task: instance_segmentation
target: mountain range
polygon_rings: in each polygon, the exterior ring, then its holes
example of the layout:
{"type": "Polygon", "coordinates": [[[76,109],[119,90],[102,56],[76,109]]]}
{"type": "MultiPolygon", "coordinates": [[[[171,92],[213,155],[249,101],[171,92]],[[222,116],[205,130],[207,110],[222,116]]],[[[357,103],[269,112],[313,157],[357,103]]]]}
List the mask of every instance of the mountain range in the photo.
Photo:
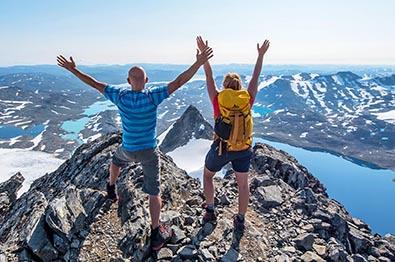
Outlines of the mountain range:
{"type": "MultiPolygon", "coordinates": [[[[18,172],[7,181],[0,184],[0,261],[202,261],[395,261],[395,237],[389,234],[382,236],[371,232],[369,225],[350,215],[340,203],[328,197],[325,186],[294,158],[285,152],[261,143],[254,145],[250,174],[250,187],[251,199],[247,216],[247,228],[244,234],[233,233],[231,216],[237,211],[237,185],[231,169],[223,178],[216,178],[216,203],[219,214],[218,223],[201,224],[202,210],[200,206],[204,200],[200,182],[178,167],[171,157],[161,152],[161,189],[163,200],[162,222],[172,225],[175,234],[170,242],[158,252],[152,252],[149,247],[149,213],[146,199],[142,189],[142,169],[138,163],[131,163],[122,170],[118,183],[119,202],[113,203],[105,198],[105,187],[111,155],[121,143],[121,133],[110,133],[82,145],[55,171],[42,176],[34,182],[28,191],[16,197],[25,177],[18,172]]],[[[210,128],[197,109],[191,106],[171,127],[161,140],[162,148],[170,154],[195,140],[208,140],[205,130],[210,128]]],[[[189,157],[195,161],[194,152],[190,147],[189,157]]]]}
{"type": "MultiPolygon", "coordinates": [[[[317,70],[313,73],[284,74],[290,71],[289,67],[283,67],[261,77],[259,88],[254,108],[255,136],[313,150],[318,150],[340,155],[359,164],[377,168],[395,169],[394,162],[395,143],[393,135],[395,131],[395,75],[385,69],[371,68],[353,68],[361,75],[348,71],[342,71],[335,73],[327,73],[317,70]]],[[[36,72],[30,67],[4,68],[0,70],[0,144],[1,148],[28,148],[53,154],[60,158],[66,159],[81,143],[94,139],[103,134],[120,129],[119,117],[115,107],[111,107],[98,93],[82,86],[77,80],[55,68],[49,66],[35,70],[44,70],[45,74],[36,72]],[[8,73],[13,70],[19,73],[8,73]]],[[[194,105],[209,123],[213,123],[213,113],[211,103],[208,98],[204,80],[194,79],[161,104],[158,110],[158,135],[162,134],[179,118],[189,105],[194,105]]],[[[160,75],[156,74],[161,66],[149,65],[148,76],[152,73],[154,79],[148,86],[163,85],[181,70],[182,66],[164,66],[160,75]]],[[[124,83],[120,78],[120,73],[126,66],[102,67],[85,67],[102,80],[112,80],[116,83],[124,83]]],[[[248,66],[235,65],[219,67],[218,72],[235,68],[247,73],[248,66]]],[[[242,75],[244,84],[248,84],[250,75],[242,75]]],[[[217,76],[217,86],[221,86],[222,76],[217,76]]]]}

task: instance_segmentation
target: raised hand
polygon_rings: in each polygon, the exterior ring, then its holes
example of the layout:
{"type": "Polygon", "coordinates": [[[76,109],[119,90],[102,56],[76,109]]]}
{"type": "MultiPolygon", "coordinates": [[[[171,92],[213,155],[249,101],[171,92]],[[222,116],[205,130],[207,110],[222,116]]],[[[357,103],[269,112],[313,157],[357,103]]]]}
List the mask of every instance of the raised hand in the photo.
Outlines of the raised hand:
{"type": "Polygon", "coordinates": [[[265,40],[263,44],[260,46],[258,42],[257,44],[257,48],[259,55],[264,55],[267,51],[270,45],[270,41],[269,40],[265,40]]]}
{"type": "Polygon", "coordinates": [[[57,55],[57,60],[58,66],[62,67],[70,71],[76,68],[76,65],[72,57],[70,55],[70,61],[67,60],[64,56],[60,55],[58,57],[57,55]]]}
{"type": "Polygon", "coordinates": [[[206,47],[203,51],[199,51],[199,49],[197,49],[197,53],[196,56],[197,62],[201,65],[202,65],[206,62],[211,58],[213,57],[213,52],[212,48],[208,47],[206,47]]]}
{"type": "Polygon", "coordinates": [[[202,53],[206,47],[207,48],[208,47],[208,43],[207,39],[205,42],[201,36],[199,36],[196,38],[197,44],[197,46],[202,53]]]}

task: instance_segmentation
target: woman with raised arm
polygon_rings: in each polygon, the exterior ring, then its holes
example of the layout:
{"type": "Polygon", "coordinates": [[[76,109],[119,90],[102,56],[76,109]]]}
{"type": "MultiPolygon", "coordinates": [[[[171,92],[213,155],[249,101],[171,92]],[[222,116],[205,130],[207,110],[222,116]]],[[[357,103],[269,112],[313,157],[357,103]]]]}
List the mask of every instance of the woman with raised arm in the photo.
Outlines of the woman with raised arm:
{"type": "MultiPolygon", "coordinates": [[[[214,189],[213,178],[216,172],[220,171],[227,163],[231,162],[235,174],[239,192],[239,206],[238,213],[234,217],[234,227],[236,231],[243,232],[245,228],[245,215],[247,210],[249,199],[249,191],[248,174],[252,152],[252,143],[253,121],[251,113],[251,109],[257,93],[258,82],[262,67],[264,55],[268,50],[270,43],[267,39],[262,45],[257,44],[258,56],[252,77],[250,81],[247,89],[244,89],[240,76],[236,73],[229,73],[224,76],[222,91],[217,89],[210,64],[207,60],[204,64],[204,69],[206,77],[207,87],[208,93],[214,109],[215,128],[215,139],[209,151],[206,156],[203,180],[204,192],[206,202],[202,205],[205,209],[205,213],[203,217],[203,223],[212,222],[216,222],[216,214],[214,204],[214,189]]],[[[199,35],[197,38],[197,45],[200,50],[204,50],[208,45],[208,41],[204,41],[199,35]]]]}

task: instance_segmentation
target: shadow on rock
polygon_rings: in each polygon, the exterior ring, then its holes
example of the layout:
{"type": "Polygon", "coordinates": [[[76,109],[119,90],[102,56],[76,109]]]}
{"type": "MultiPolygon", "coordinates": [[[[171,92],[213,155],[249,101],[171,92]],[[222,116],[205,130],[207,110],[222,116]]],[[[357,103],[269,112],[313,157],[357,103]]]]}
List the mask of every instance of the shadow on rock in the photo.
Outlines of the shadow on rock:
{"type": "Polygon", "coordinates": [[[214,231],[217,225],[217,223],[213,223],[209,222],[211,223],[204,223],[200,229],[199,229],[195,235],[191,237],[191,244],[196,245],[194,246],[199,246],[200,242],[202,241],[214,231]]]}
{"type": "Polygon", "coordinates": [[[239,257],[240,246],[240,242],[242,238],[244,235],[244,231],[240,232],[233,231],[232,238],[232,243],[231,245],[220,261],[225,262],[234,262],[238,261],[239,257]]]}

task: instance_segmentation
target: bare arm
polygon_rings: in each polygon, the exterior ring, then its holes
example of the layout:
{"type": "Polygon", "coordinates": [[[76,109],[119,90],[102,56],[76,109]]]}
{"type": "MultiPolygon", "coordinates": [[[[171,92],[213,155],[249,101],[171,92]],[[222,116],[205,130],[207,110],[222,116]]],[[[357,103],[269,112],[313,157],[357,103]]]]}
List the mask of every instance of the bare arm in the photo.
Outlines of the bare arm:
{"type": "Polygon", "coordinates": [[[263,44],[259,47],[259,43],[257,44],[258,56],[253,73],[253,74],[248,86],[248,91],[251,96],[254,100],[257,93],[258,83],[259,78],[262,68],[262,67],[264,56],[270,45],[270,42],[266,39],[263,44]]]}
{"type": "MultiPolygon", "coordinates": [[[[210,64],[208,60],[205,64],[204,62],[204,68],[206,79],[207,90],[211,101],[215,100],[214,99],[218,94],[218,93],[213,75],[212,69],[210,64]]],[[[197,45],[198,47],[201,51],[208,47],[208,41],[206,41],[204,42],[201,36],[198,36],[197,39],[197,45]]]]}
{"type": "Polygon", "coordinates": [[[78,69],[77,68],[75,63],[72,57],[70,57],[70,61],[69,61],[63,56],[61,55],[57,57],[57,59],[58,65],[64,68],[72,73],[82,81],[86,84],[89,85],[97,90],[101,93],[104,93],[104,90],[107,85],[107,84],[98,81],[92,77],[85,73],[84,73],[78,69]]]}
{"type": "Polygon", "coordinates": [[[213,56],[213,52],[211,48],[208,47],[200,53],[198,49],[197,51],[196,58],[196,62],[191,65],[187,70],[182,73],[174,80],[168,84],[168,89],[169,95],[176,91],[179,88],[186,83],[193,77],[200,67],[202,65],[209,59],[213,56]]]}

